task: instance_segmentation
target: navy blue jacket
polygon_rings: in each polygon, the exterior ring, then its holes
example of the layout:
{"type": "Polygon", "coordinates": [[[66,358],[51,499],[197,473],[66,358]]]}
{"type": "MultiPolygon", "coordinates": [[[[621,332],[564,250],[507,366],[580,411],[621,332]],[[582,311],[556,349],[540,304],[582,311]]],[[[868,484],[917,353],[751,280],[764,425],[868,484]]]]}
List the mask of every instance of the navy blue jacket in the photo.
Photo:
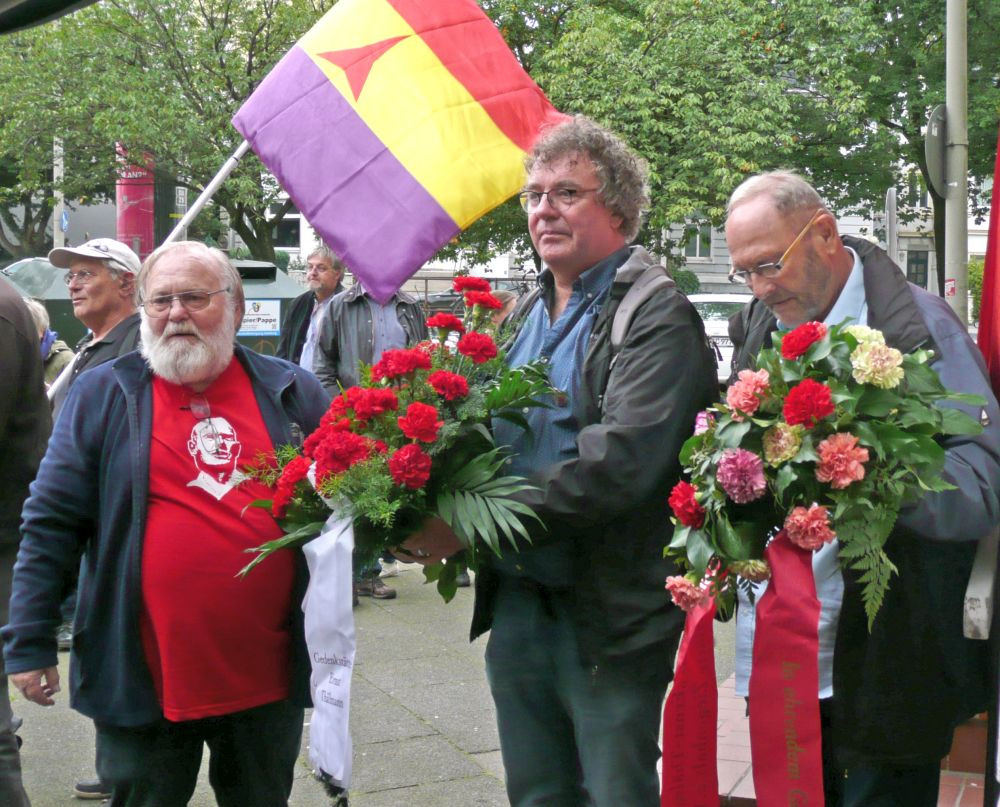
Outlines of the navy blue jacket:
{"type": "MultiPolygon", "coordinates": [[[[63,582],[83,554],[70,676],[70,702],[74,708],[98,722],[120,726],[139,726],[163,717],[140,640],[141,567],[147,507],[152,421],[152,375],[140,353],[134,352],[82,374],[71,389],[23,511],[22,539],[15,567],[9,624],[2,629],[7,674],[46,668],[57,664],[56,633],[63,582]]],[[[316,428],[329,400],[316,378],[295,365],[236,346],[236,356],[246,369],[273,445],[293,442],[293,423],[306,435],[316,428]]],[[[293,607],[293,700],[308,706],[308,660],[304,642],[301,610],[293,607]]],[[[300,556],[297,586],[304,593],[307,572],[300,556]]]]}

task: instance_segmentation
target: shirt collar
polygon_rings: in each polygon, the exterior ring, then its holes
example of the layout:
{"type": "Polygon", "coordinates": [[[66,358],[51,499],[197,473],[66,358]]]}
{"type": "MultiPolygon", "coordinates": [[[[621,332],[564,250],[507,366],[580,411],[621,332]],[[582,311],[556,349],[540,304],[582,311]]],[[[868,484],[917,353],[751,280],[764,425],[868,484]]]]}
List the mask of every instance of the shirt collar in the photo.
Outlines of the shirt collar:
{"type": "MultiPolygon", "coordinates": [[[[572,284],[573,291],[596,296],[611,287],[617,269],[626,262],[630,254],[629,246],[625,246],[609,255],[582,273],[572,284]]],[[[539,281],[548,294],[554,287],[554,279],[550,269],[546,268],[540,276],[539,281]]]]}
{"type": "Polygon", "coordinates": [[[852,254],[854,261],[850,274],[833,307],[825,319],[823,323],[829,326],[841,324],[845,319],[855,323],[865,324],[867,320],[867,306],[865,295],[863,272],[863,265],[857,252],[849,247],[844,247],[852,254]]]}

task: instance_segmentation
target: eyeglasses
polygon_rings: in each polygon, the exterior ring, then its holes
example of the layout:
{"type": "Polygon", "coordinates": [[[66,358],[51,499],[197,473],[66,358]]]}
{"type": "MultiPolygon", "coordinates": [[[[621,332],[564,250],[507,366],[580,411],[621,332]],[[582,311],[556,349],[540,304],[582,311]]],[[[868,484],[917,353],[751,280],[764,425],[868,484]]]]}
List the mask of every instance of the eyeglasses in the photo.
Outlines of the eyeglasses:
{"type": "Polygon", "coordinates": [[[800,242],[817,219],[826,211],[822,208],[815,211],[813,215],[786,250],[776,262],[763,263],[749,269],[738,269],[734,267],[729,274],[730,282],[741,284],[748,284],[752,275],[757,274],[764,278],[774,278],[783,270],[785,261],[792,251],[800,242]]]}
{"type": "Polygon", "coordinates": [[[198,291],[189,291],[168,295],[158,295],[142,301],[141,305],[149,316],[160,317],[169,313],[175,300],[179,302],[186,311],[191,312],[201,311],[209,305],[211,296],[231,291],[229,286],[212,292],[198,291]]]}
{"type": "Polygon", "coordinates": [[[540,204],[543,197],[548,197],[549,204],[556,210],[563,210],[572,206],[580,199],[583,194],[599,191],[601,188],[581,189],[563,187],[545,191],[527,190],[517,194],[521,205],[526,211],[530,212],[540,204]]]}
{"type": "Polygon", "coordinates": [[[74,281],[81,285],[87,285],[93,278],[97,276],[97,273],[87,270],[81,270],[76,272],[69,271],[64,275],[63,279],[66,286],[71,285],[74,281]]]}
{"type": "Polygon", "coordinates": [[[201,395],[196,395],[191,397],[188,408],[198,421],[207,423],[211,433],[213,444],[210,449],[210,453],[215,457],[219,457],[224,454],[223,447],[223,440],[215,425],[211,415],[210,405],[205,397],[201,395]]]}

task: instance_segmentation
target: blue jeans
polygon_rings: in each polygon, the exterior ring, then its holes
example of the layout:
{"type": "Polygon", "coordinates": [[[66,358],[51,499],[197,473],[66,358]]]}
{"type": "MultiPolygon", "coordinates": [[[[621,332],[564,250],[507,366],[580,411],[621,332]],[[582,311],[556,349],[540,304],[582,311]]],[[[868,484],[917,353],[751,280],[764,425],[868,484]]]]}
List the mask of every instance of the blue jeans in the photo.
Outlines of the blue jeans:
{"type": "Polygon", "coordinates": [[[110,807],[184,807],[195,790],[205,744],[210,750],[209,778],[219,807],[279,807],[286,805],[293,785],[294,768],[300,749],[304,710],[284,700],[231,714],[183,722],[160,721],[150,725],[128,728],[97,724],[97,772],[102,781],[112,788],[110,807]]]}
{"type": "Polygon", "coordinates": [[[672,670],[643,670],[641,662],[608,670],[586,667],[581,660],[572,600],[567,594],[522,584],[505,577],[498,593],[494,622],[486,650],[487,674],[495,703],[508,794],[512,807],[621,807],[659,807],[659,778],[655,769],[660,756],[658,737],[663,700],[672,670]]]}

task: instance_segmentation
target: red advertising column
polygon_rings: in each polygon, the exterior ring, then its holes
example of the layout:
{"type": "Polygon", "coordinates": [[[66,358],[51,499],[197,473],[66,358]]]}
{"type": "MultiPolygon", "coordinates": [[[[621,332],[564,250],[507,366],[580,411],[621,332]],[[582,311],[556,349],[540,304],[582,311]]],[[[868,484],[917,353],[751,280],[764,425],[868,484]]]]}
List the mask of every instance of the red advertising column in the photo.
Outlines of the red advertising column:
{"type": "Polygon", "coordinates": [[[115,144],[119,166],[116,188],[117,218],[116,238],[130,247],[143,259],[151,253],[154,248],[154,177],[151,170],[152,158],[147,154],[143,155],[142,165],[136,165],[130,159],[126,149],[120,144],[115,144]]]}

